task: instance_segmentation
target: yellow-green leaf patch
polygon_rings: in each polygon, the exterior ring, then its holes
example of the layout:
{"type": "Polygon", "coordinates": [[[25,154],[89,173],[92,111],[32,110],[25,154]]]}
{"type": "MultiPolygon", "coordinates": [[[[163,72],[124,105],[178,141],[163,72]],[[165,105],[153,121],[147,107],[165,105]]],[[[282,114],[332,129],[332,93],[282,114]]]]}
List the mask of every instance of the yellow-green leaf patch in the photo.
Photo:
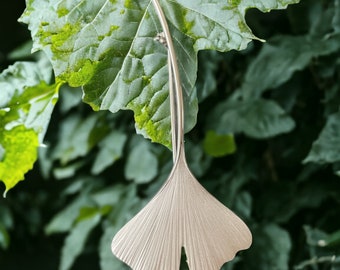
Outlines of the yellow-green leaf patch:
{"type": "Polygon", "coordinates": [[[6,187],[5,195],[7,191],[16,185],[19,181],[23,180],[26,172],[32,169],[33,165],[37,158],[37,148],[39,144],[38,139],[38,135],[33,129],[28,129],[22,125],[14,128],[10,130],[0,129],[0,142],[3,147],[6,151],[0,164],[0,178],[4,183],[6,187]]]}
{"type": "Polygon", "coordinates": [[[58,99],[58,94],[59,84],[49,84],[51,77],[51,67],[43,58],[36,63],[28,62],[18,62],[3,72],[0,76],[0,181],[3,181],[6,187],[4,195],[20,181],[24,179],[24,175],[32,168],[37,158],[37,149],[42,142],[55,104],[58,99]]]}

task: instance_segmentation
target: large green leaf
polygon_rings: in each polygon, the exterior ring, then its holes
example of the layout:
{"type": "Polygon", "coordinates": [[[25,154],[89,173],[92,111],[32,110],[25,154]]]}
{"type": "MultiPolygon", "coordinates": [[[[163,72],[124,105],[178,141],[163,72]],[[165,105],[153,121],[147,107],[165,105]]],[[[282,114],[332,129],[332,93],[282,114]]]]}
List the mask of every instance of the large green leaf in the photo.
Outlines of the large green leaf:
{"type": "Polygon", "coordinates": [[[0,133],[0,179],[5,183],[6,189],[5,193],[14,186],[18,182],[24,179],[24,174],[32,168],[37,158],[37,147],[43,143],[43,139],[55,104],[58,98],[58,93],[59,84],[49,85],[51,74],[51,68],[46,61],[42,60],[37,63],[23,62],[17,62],[15,65],[11,66],[0,75],[0,133]]]}
{"type": "MultiPolygon", "coordinates": [[[[94,109],[108,109],[113,112],[123,109],[130,109],[134,111],[137,131],[157,142],[170,146],[171,139],[168,95],[167,58],[167,49],[154,38],[162,31],[151,0],[88,1],[80,0],[73,1],[61,0],[35,0],[27,2],[27,8],[20,21],[28,23],[33,37],[35,50],[43,49],[50,58],[59,81],[67,82],[72,86],[84,86],[84,101],[90,103],[94,109]]],[[[183,86],[186,111],[186,130],[192,128],[196,121],[197,109],[197,100],[194,88],[197,68],[197,50],[210,49],[223,51],[244,49],[251,40],[255,38],[245,21],[245,11],[253,7],[265,12],[274,9],[284,8],[289,4],[298,2],[300,0],[263,0],[259,1],[243,0],[216,1],[162,0],[161,4],[169,21],[178,57],[183,86]]]]}

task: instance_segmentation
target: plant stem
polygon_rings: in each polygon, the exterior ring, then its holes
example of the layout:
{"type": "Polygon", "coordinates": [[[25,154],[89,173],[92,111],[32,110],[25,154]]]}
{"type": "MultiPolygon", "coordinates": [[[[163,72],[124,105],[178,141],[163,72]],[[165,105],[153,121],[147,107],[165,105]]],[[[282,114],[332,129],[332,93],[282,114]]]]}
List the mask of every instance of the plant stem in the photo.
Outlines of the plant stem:
{"type": "Polygon", "coordinates": [[[180,76],[178,67],[176,54],[173,43],[171,33],[169,29],[167,21],[163,11],[160,5],[158,0],[152,0],[157,14],[159,18],[165,37],[168,49],[169,80],[170,111],[171,115],[171,121],[172,143],[174,164],[179,159],[179,155],[182,150],[184,138],[184,116],[183,95],[180,76]]]}

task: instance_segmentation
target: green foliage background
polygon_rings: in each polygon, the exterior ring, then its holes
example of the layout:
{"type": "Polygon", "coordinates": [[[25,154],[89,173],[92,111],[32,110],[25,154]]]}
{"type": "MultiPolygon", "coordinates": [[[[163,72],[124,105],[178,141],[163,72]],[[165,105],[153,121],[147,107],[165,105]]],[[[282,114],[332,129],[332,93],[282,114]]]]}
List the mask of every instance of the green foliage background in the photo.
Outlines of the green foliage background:
{"type": "MultiPolygon", "coordinates": [[[[256,10],[249,10],[245,19],[258,37],[266,39],[266,43],[252,42],[245,51],[222,53],[211,51],[200,51],[197,87],[199,106],[198,123],[186,137],[187,153],[191,169],[204,186],[221,201],[243,218],[250,227],[254,240],[253,246],[222,268],[232,270],[340,269],[340,111],[340,0],[302,0],[299,4],[291,6],[286,10],[264,14],[256,10]]],[[[125,269],[111,254],[109,247],[113,234],[150,199],[164,181],[171,167],[172,160],[170,151],[163,146],[152,144],[135,133],[133,116],[128,110],[113,114],[107,111],[95,112],[87,105],[81,102],[81,91],[63,86],[60,90],[60,97],[44,141],[47,147],[39,149],[39,161],[23,182],[9,192],[6,199],[0,198],[0,269],[103,269],[125,269]]],[[[39,56],[29,56],[30,45],[16,49],[30,38],[26,27],[15,22],[25,7],[22,0],[1,4],[0,65],[2,70],[17,60],[37,60],[39,56]]]]}

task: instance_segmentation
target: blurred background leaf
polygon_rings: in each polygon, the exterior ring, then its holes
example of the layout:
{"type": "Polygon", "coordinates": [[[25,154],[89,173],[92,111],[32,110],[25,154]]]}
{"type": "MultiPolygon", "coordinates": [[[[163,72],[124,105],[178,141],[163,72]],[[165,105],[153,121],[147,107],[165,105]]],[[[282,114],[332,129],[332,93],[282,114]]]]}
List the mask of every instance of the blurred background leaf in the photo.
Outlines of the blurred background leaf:
{"type": "MultiPolygon", "coordinates": [[[[203,50],[198,55],[198,78],[196,86],[199,103],[198,124],[185,138],[189,166],[205,187],[222,202],[243,218],[253,231],[254,244],[250,249],[239,253],[235,260],[223,266],[223,270],[279,270],[292,269],[315,270],[340,270],[340,218],[339,145],[340,63],[340,0],[303,0],[287,9],[264,14],[256,10],[249,10],[246,15],[247,23],[258,37],[266,39],[267,43],[253,42],[244,51],[223,53],[203,50]]],[[[82,90],[64,85],[60,90],[60,99],[54,112],[44,140],[45,148],[39,149],[39,161],[27,176],[27,181],[21,183],[9,193],[7,199],[0,198],[0,270],[31,269],[86,269],[111,270],[129,269],[111,254],[110,243],[113,236],[151,198],[164,182],[171,168],[172,154],[168,149],[145,140],[135,134],[134,120],[131,112],[123,111],[115,114],[96,112],[81,102],[82,90]]],[[[2,71],[19,59],[37,62],[38,56],[27,53],[31,45],[26,27],[16,22],[24,8],[24,0],[0,3],[0,36],[5,37],[0,44],[0,66],[2,71]]],[[[183,255],[183,270],[187,269],[183,255]]]]}

